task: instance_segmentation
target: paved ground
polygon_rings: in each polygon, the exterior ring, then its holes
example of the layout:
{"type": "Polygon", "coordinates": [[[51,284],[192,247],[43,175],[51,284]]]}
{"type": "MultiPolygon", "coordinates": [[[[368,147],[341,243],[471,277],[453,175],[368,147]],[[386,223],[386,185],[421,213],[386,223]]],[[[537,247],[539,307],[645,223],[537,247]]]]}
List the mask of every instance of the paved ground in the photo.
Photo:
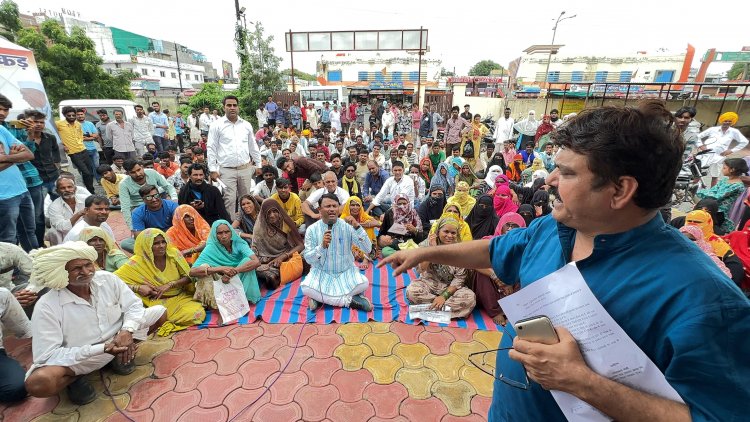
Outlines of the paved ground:
{"type": "MultiPolygon", "coordinates": [[[[117,404],[135,421],[246,421],[419,421],[486,420],[492,392],[492,378],[468,363],[468,353],[496,348],[502,333],[450,328],[412,326],[400,323],[361,323],[323,325],[269,324],[259,321],[250,325],[184,331],[167,338],[157,338],[142,345],[137,356],[135,373],[125,377],[117,376],[106,370],[89,376],[100,395],[94,403],[79,407],[72,405],[66,395],[45,399],[31,398],[16,406],[0,406],[0,421],[125,421],[104,391],[105,383],[117,404]]],[[[30,342],[7,339],[8,352],[27,367],[31,361],[30,342]]],[[[119,240],[128,234],[120,213],[112,213],[109,220],[119,240]]]]}

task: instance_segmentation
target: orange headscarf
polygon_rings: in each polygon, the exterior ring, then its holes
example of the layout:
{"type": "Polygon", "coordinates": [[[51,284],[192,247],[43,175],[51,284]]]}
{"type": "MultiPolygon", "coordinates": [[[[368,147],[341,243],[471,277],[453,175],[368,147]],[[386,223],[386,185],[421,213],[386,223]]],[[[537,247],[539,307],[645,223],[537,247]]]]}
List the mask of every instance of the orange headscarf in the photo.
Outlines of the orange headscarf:
{"type": "MultiPolygon", "coordinates": [[[[209,236],[211,228],[199,213],[190,205],[184,204],[177,207],[173,216],[172,227],[168,229],[166,233],[173,245],[182,250],[193,248],[205,243],[209,236]],[[194,219],[195,233],[191,232],[185,225],[184,218],[187,214],[194,219]]],[[[196,253],[185,257],[186,261],[192,265],[200,254],[196,253]]]]}
{"type": "Polygon", "coordinates": [[[708,212],[701,210],[695,210],[690,212],[686,215],[685,222],[686,225],[692,225],[700,228],[705,240],[711,245],[716,255],[720,258],[724,258],[728,253],[733,252],[732,249],[726,241],[714,233],[713,225],[714,223],[712,217],[708,212]]]}

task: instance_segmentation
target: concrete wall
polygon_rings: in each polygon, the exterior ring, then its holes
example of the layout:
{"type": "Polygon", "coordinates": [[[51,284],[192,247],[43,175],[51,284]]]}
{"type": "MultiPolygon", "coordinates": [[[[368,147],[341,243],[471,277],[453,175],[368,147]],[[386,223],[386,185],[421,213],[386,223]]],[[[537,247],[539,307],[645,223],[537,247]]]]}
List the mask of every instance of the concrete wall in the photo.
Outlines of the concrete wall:
{"type": "Polygon", "coordinates": [[[466,91],[466,84],[453,84],[453,106],[459,106],[462,113],[464,105],[469,104],[470,106],[470,111],[474,114],[479,114],[483,117],[491,113],[495,119],[499,118],[505,105],[505,99],[499,98],[495,98],[468,96],[465,95],[466,91]]]}

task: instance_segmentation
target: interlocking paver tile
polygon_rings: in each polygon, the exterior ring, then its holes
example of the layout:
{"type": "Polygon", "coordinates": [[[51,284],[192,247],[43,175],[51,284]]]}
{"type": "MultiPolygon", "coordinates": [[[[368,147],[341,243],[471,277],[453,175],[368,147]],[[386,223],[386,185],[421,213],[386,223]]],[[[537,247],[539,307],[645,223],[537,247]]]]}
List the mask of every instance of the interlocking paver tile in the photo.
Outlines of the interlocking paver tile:
{"type": "Polygon", "coordinates": [[[166,351],[171,350],[174,345],[174,341],[170,338],[153,336],[151,340],[140,343],[137,352],[135,359],[135,364],[138,365],[150,364],[156,356],[166,351]]]}
{"type": "MultiPolygon", "coordinates": [[[[103,421],[116,410],[111,398],[104,395],[99,395],[94,401],[78,408],[79,420],[82,421],[103,421]]],[[[127,394],[124,394],[113,397],[119,408],[125,408],[129,402],[130,398],[127,394]]]]}
{"type": "MultiPolygon", "coordinates": [[[[444,331],[434,332],[426,330],[420,334],[419,338],[420,342],[428,346],[433,354],[442,355],[449,353],[451,344],[455,341],[452,335],[444,331]]],[[[425,327],[426,329],[430,327],[425,327]]]]}
{"type": "Polygon", "coordinates": [[[407,368],[403,368],[398,371],[396,375],[396,380],[403,385],[409,392],[409,396],[416,399],[426,399],[430,397],[432,384],[438,380],[438,376],[432,369],[424,367],[415,369],[407,368]]]}
{"type": "Polygon", "coordinates": [[[174,390],[177,392],[187,392],[195,389],[199,382],[208,376],[215,373],[218,365],[213,361],[203,363],[197,363],[191,362],[187,363],[176,370],[174,376],[177,382],[174,390]]]}
{"type": "Polygon", "coordinates": [[[333,403],[329,408],[327,412],[327,417],[333,422],[363,422],[370,421],[373,416],[375,416],[375,411],[373,405],[365,399],[354,403],[347,403],[340,401],[333,403]]]}
{"type": "Polygon", "coordinates": [[[388,332],[389,333],[371,333],[366,335],[363,339],[363,343],[367,344],[372,349],[373,355],[382,357],[391,355],[392,349],[400,340],[396,334],[388,332]]]}
{"type": "Polygon", "coordinates": [[[230,340],[230,347],[237,349],[246,349],[254,339],[263,335],[263,331],[262,328],[256,325],[245,326],[240,326],[228,333],[227,336],[230,340]]]}
{"type": "Polygon", "coordinates": [[[390,329],[391,331],[399,336],[401,340],[401,343],[412,344],[419,342],[419,335],[424,332],[424,328],[421,324],[419,325],[415,325],[407,324],[399,322],[392,322],[390,329]]]}
{"type": "Polygon", "coordinates": [[[139,412],[134,412],[126,411],[127,418],[118,412],[114,413],[107,418],[105,422],[130,422],[130,418],[131,419],[137,422],[149,422],[153,421],[154,417],[154,413],[152,409],[146,409],[139,412]]]}
{"type": "Polygon", "coordinates": [[[486,346],[488,350],[497,349],[500,343],[500,339],[502,338],[502,331],[492,331],[476,330],[473,334],[474,339],[480,342],[486,346]]]}
{"type": "Polygon", "coordinates": [[[494,378],[486,374],[473,366],[466,365],[460,370],[460,378],[470,383],[477,392],[477,394],[487,397],[492,397],[494,378]]]}
{"type": "Polygon", "coordinates": [[[345,345],[341,345],[337,347],[333,354],[341,360],[344,369],[348,371],[355,371],[362,368],[365,360],[372,355],[372,349],[366,344],[353,345],[355,346],[345,345]]]}
{"type": "Polygon", "coordinates": [[[297,392],[305,385],[308,383],[308,376],[303,371],[299,371],[291,373],[285,373],[279,376],[277,381],[277,374],[267,379],[266,386],[272,382],[274,383],[270,390],[271,399],[271,403],[278,405],[286,404],[293,401],[297,392]]]}
{"type": "Polygon", "coordinates": [[[476,414],[472,414],[465,416],[460,417],[449,414],[444,416],[441,422],[483,422],[487,420],[476,414]]]}
{"type": "Polygon", "coordinates": [[[235,324],[231,324],[233,325],[229,325],[218,327],[211,327],[206,329],[208,332],[208,338],[215,339],[227,337],[230,332],[239,326],[235,324]]]}
{"type": "Polygon", "coordinates": [[[132,398],[126,410],[129,412],[137,412],[149,408],[156,399],[167,392],[173,390],[176,385],[175,377],[169,377],[154,380],[150,378],[142,380],[133,386],[129,393],[132,398]]]}
{"type": "Polygon", "coordinates": [[[176,420],[188,409],[199,404],[201,396],[197,390],[192,390],[186,393],[168,392],[154,401],[152,407],[155,411],[155,415],[154,422],[158,421],[171,422],[176,420]]]}
{"type": "MultiPolygon", "coordinates": [[[[469,354],[476,352],[482,352],[487,350],[484,344],[477,341],[472,341],[468,342],[454,342],[450,347],[451,353],[455,354],[462,358],[467,366],[472,364],[469,360],[469,354]]],[[[478,355],[472,358],[476,362],[481,362],[481,355],[478,355]]]]}
{"type": "Polygon", "coordinates": [[[330,357],[335,349],[343,342],[342,338],[336,334],[332,334],[320,335],[320,334],[310,338],[307,342],[307,346],[312,347],[315,358],[321,358],[330,357]]]}
{"type": "Polygon", "coordinates": [[[190,350],[194,344],[200,341],[208,338],[208,334],[207,330],[184,330],[173,335],[172,339],[174,342],[173,351],[179,351],[190,350]]]}
{"type": "Polygon", "coordinates": [[[338,370],[342,369],[342,365],[340,359],[333,357],[324,359],[310,358],[304,362],[301,369],[307,374],[309,385],[319,387],[329,384],[332,376],[338,370]]]}
{"type": "Polygon", "coordinates": [[[363,393],[363,398],[371,403],[376,410],[376,414],[380,417],[389,418],[398,416],[401,402],[410,395],[405,387],[399,383],[395,382],[391,384],[385,385],[374,383],[367,386],[363,393]]]}
{"type": "Polygon", "coordinates": [[[257,389],[263,386],[270,375],[280,370],[279,362],[274,359],[267,361],[249,361],[244,363],[238,371],[243,378],[242,388],[249,390],[257,389]]]}
{"type": "Polygon", "coordinates": [[[304,363],[314,355],[313,349],[309,346],[304,346],[295,348],[288,346],[283,346],[274,353],[274,357],[279,363],[281,368],[287,367],[286,368],[285,372],[295,372],[299,371],[304,363]]]}
{"type": "Polygon", "coordinates": [[[80,419],[78,412],[73,412],[65,415],[59,415],[52,413],[47,413],[36,418],[30,422],[78,422],[80,419]]]}
{"type": "Polygon", "coordinates": [[[229,419],[233,418],[242,411],[241,415],[237,417],[236,421],[252,421],[256,412],[264,405],[270,402],[270,394],[264,394],[265,387],[251,390],[243,389],[237,389],[231,392],[224,400],[223,404],[229,411],[229,419]],[[244,409],[256,400],[259,400],[248,408],[244,409]]]}
{"type": "Polygon", "coordinates": [[[228,409],[223,406],[219,406],[211,408],[205,408],[196,406],[189,409],[179,417],[178,422],[214,421],[224,421],[228,420],[228,409]]]}
{"type": "Polygon", "coordinates": [[[287,339],[287,343],[290,347],[296,345],[301,346],[305,345],[310,338],[319,334],[315,324],[289,324],[283,331],[283,336],[287,339]]]}
{"type": "Polygon", "coordinates": [[[471,399],[476,393],[473,387],[467,382],[463,380],[453,382],[436,381],[432,386],[432,391],[433,395],[441,400],[446,406],[450,414],[457,416],[468,416],[471,412],[471,399]]]}
{"type": "Polygon", "coordinates": [[[226,375],[236,373],[238,368],[245,362],[252,359],[254,354],[253,350],[248,348],[244,349],[234,349],[229,347],[219,351],[212,360],[217,363],[217,369],[216,373],[219,375],[226,375]]]}
{"type": "Polygon", "coordinates": [[[264,335],[268,337],[277,336],[281,336],[286,327],[286,324],[270,324],[263,321],[260,321],[258,325],[263,329],[264,335]]]}
{"type": "Polygon", "coordinates": [[[205,408],[211,408],[220,405],[227,394],[235,389],[240,388],[243,380],[241,374],[236,373],[224,376],[212,374],[205,378],[198,384],[197,389],[201,394],[201,399],[198,405],[205,408]]]}
{"type": "Polygon", "coordinates": [[[151,364],[147,365],[136,366],[134,371],[128,375],[119,375],[111,374],[105,377],[110,393],[114,395],[124,394],[135,384],[146,377],[150,377],[153,372],[153,368],[151,364]]]}
{"type": "Polygon", "coordinates": [[[369,324],[373,333],[386,333],[390,332],[390,329],[391,323],[385,322],[381,322],[371,321],[366,324],[369,324]]]}
{"type": "Polygon", "coordinates": [[[473,340],[473,336],[474,330],[469,329],[465,328],[453,327],[444,327],[443,329],[454,337],[456,341],[461,342],[469,342],[473,340]]]}
{"type": "MultiPolygon", "coordinates": [[[[301,419],[303,414],[299,404],[292,402],[282,405],[275,405],[271,403],[268,403],[259,408],[251,420],[261,422],[266,422],[297,421],[301,419]]],[[[247,421],[250,419],[243,419],[247,421]]]]}
{"type": "Polygon", "coordinates": [[[368,334],[372,332],[371,324],[365,323],[348,323],[340,326],[337,332],[344,340],[345,344],[350,345],[354,345],[362,343],[363,338],[368,334]]]}
{"type": "Polygon", "coordinates": [[[304,421],[320,421],[324,419],[329,407],[340,398],[338,388],[332,385],[322,387],[303,386],[295,395],[294,401],[301,406],[303,414],[304,421]]]}
{"type": "Polygon", "coordinates": [[[8,407],[3,413],[3,420],[9,422],[30,420],[49,412],[56,407],[60,399],[58,397],[40,398],[30,397],[22,404],[8,407]]]}
{"type": "Polygon", "coordinates": [[[171,350],[161,354],[155,358],[153,362],[154,368],[154,376],[158,378],[163,378],[172,375],[175,371],[178,368],[184,364],[193,360],[194,354],[192,350],[178,351],[171,350]]]}
{"type": "Polygon", "coordinates": [[[471,406],[472,412],[481,416],[484,420],[488,419],[489,408],[492,402],[492,398],[479,395],[475,395],[471,401],[471,406]]]}
{"type": "Polygon", "coordinates": [[[332,323],[330,324],[320,325],[316,325],[317,330],[319,335],[335,334],[342,324],[336,323],[332,323]]]}
{"type": "Polygon", "coordinates": [[[388,419],[376,417],[371,418],[369,422],[411,422],[406,418],[400,415],[394,418],[388,418],[388,419]]]}
{"type": "Polygon", "coordinates": [[[337,371],[331,378],[331,385],[335,386],[339,390],[340,396],[340,400],[346,402],[356,402],[362,399],[365,388],[369,385],[374,382],[372,374],[367,369],[362,369],[352,372],[344,370],[337,371]]]}
{"type": "Polygon", "coordinates": [[[219,339],[206,339],[196,342],[191,348],[195,354],[193,361],[196,363],[202,363],[211,361],[218,352],[228,347],[231,341],[227,338],[221,338],[219,339]]]}
{"type": "Polygon", "coordinates": [[[418,368],[423,366],[424,358],[431,353],[430,352],[429,348],[423,344],[419,343],[413,344],[406,344],[400,343],[393,346],[392,353],[400,358],[403,362],[405,368],[418,368]]]}
{"type": "Polygon", "coordinates": [[[464,365],[464,360],[456,354],[450,353],[445,355],[430,355],[425,358],[425,366],[434,370],[441,381],[451,382],[459,380],[459,374],[460,370],[464,365]]]}
{"type": "Polygon", "coordinates": [[[286,344],[286,339],[282,336],[267,337],[266,335],[256,338],[251,342],[249,346],[254,352],[254,360],[267,360],[272,359],[273,355],[278,349],[286,344]]]}
{"type": "Polygon", "coordinates": [[[363,367],[371,372],[375,381],[380,384],[389,384],[394,382],[396,373],[403,367],[403,362],[397,357],[392,355],[384,357],[371,356],[365,360],[363,367]]]}
{"type": "Polygon", "coordinates": [[[418,400],[410,397],[401,402],[400,414],[405,417],[410,421],[429,422],[439,422],[446,413],[447,415],[447,409],[445,405],[442,401],[434,397],[424,400],[418,400]]]}

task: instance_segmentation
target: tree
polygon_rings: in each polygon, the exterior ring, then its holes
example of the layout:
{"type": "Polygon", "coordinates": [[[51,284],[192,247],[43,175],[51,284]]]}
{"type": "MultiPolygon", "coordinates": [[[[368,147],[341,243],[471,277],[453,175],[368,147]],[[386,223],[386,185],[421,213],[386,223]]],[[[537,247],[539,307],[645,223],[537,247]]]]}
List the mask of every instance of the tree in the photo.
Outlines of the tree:
{"type": "MultiPolygon", "coordinates": [[[[727,72],[727,80],[737,80],[742,77],[745,67],[749,63],[735,62],[732,66],[727,72]]],[[[747,79],[750,77],[750,75],[745,74],[743,78],[747,79]]]]}
{"type": "Polygon", "coordinates": [[[243,116],[256,123],[254,111],[260,103],[265,103],[268,96],[273,94],[273,92],[284,88],[284,83],[279,68],[282,59],[275,55],[271,43],[274,37],[263,38],[263,26],[257,21],[254,32],[246,32],[241,24],[237,26],[237,52],[241,62],[240,73],[240,85],[237,93],[240,100],[240,111],[243,116]]]}
{"type": "Polygon", "coordinates": [[[190,108],[200,110],[207,105],[211,110],[215,109],[222,110],[222,102],[225,95],[236,94],[235,92],[228,92],[223,90],[220,84],[216,83],[205,83],[197,94],[190,97],[189,102],[190,108]]]}
{"type": "MultiPolygon", "coordinates": [[[[318,78],[314,75],[310,74],[300,71],[297,69],[294,70],[294,75],[296,79],[300,80],[311,81],[316,81],[317,79],[318,78]]],[[[291,73],[291,69],[286,69],[281,72],[282,75],[287,76],[291,76],[292,72],[291,73]]]]}
{"type": "Polygon", "coordinates": [[[491,60],[482,60],[474,65],[469,71],[469,76],[489,76],[492,70],[500,70],[504,69],[501,65],[491,60]]]}
{"type": "Polygon", "coordinates": [[[15,42],[17,33],[23,28],[19,16],[19,12],[17,4],[11,0],[3,0],[0,4],[0,30],[0,35],[13,42],[15,42]]]}
{"type": "Polygon", "coordinates": [[[116,74],[109,74],[101,66],[103,61],[96,53],[93,42],[80,27],[74,27],[69,36],[56,20],[45,20],[39,30],[32,28],[24,28],[18,32],[18,43],[33,51],[50,102],[54,105],[65,99],[133,99],[132,94],[129,89],[131,79],[138,76],[132,72],[123,72],[116,74]]]}
{"type": "Polygon", "coordinates": [[[454,77],[455,75],[455,73],[446,69],[443,67],[441,67],[440,72],[440,76],[443,77],[454,77]]]}

